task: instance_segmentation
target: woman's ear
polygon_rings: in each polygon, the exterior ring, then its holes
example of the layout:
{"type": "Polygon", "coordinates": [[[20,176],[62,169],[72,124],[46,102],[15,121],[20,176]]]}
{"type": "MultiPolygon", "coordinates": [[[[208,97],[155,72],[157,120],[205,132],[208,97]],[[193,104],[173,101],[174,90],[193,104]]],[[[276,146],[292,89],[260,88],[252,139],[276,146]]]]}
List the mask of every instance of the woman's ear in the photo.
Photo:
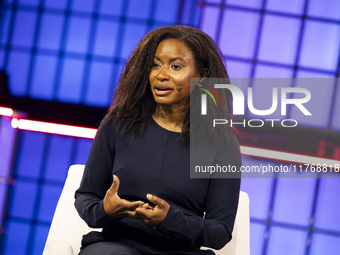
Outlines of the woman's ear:
{"type": "Polygon", "coordinates": [[[208,68],[205,68],[205,70],[202,76],[201,74],[198,78],[198,82],[203,82],[206,77],[208,72],[208,68]]]}
{"type": "Polygon", "coordinates": [[[209,68],[205,68],[205,70],[203,76],[200,78],[206,78],[207,77],[208,69],[209,68]]]}
{"type": "Polygon", "coordinates": [[[199,74],[198,75],[197,79],[198,78],[199,78],[199,82],[203,82],[201,81],[205,80],[203,79],[207,77],[208,69],[209,68],[205,68],[204,71],[203,75],[199,74]]]}

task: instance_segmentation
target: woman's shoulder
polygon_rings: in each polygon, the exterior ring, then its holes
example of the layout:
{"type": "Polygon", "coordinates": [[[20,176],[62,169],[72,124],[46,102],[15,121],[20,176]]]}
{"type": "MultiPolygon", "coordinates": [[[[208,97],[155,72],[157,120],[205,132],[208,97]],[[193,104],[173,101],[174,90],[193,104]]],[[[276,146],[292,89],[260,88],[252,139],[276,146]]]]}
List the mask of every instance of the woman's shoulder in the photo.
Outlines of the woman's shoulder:
{"type": "Polygon", "coordinates": [[[111,117],[105,116],[102,120],[99,125],[99,128],[111,126],[116,126],[117,124],[117,119],[119,119],[115,117],[111,117]]]}
{"type": "Polygon", "coordinates": [[[227,133],[227,140],[229,141],[228,145],[232,147],[238,147],[240,146],[239,143],[237,136],[231,131],[229,130],[227,133]]]}
{"type": "Polygon", "coordinates": [[[105,117],[101,122],[99,125],[98,129],[97,134],[105,135],[105,136],[109,135],[113,135],[117,134],[118,130],[117,127],[117,118],[109,118],[105,117]]]}

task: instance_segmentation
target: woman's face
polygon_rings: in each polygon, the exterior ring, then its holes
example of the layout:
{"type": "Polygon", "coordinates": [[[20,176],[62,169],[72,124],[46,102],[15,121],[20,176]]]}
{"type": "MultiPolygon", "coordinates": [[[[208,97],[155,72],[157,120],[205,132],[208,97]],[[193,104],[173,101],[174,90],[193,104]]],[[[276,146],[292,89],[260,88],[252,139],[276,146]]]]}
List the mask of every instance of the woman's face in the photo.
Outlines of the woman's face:
{"type": "Polygon", "coordinates": [[[175,39],[164,39],[158,46],[155,54],[153,66],[150,72],[149,79],[151,90],[157,104],[179,106],[188,104],[188,100],[192,89],[190,89],[190,78],[197,78],[200,76],[196,71],[194,58],[190,49],[182,42],[175,39]],[[179,86],[183,89],[180,91],[176,90],[179,86]]]}

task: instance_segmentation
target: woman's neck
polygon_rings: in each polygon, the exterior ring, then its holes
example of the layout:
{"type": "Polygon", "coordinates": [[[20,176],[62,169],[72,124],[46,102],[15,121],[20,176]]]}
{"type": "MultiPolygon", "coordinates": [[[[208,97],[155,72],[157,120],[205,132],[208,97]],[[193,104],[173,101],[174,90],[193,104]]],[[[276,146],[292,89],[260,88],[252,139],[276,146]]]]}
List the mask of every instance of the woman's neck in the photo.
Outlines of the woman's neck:
{"type": "Polygon", "coordinates": [[[181,132],[182,130],[183,123],[186,115],[189,108],[188,106],[176,107],[165,105],[157,105],[156,108],[155,112],[153,113],[152,117],[159,125],[168,130],[176,132],[181,132]]]}

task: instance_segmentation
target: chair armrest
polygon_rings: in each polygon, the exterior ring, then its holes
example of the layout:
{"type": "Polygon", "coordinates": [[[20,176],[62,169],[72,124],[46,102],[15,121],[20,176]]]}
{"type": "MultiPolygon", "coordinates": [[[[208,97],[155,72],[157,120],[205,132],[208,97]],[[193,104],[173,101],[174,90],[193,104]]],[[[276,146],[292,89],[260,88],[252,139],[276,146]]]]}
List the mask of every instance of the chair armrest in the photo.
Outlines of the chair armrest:
{"type": "MultiPolygon", "coordinates": [[[[214,250],[216,255],[250,255],[250,229],[249,231],[250,226],[249,207],[249,198],[247,193],[240,191],[239,203],[236,216],[234,227],[232,235],[232,240],[228,243],[222,249],[218,250],[214,250]]],[[[200,247],[205,249],[207,247],[200,247]]]]}
{"type": "Polygon", "coordinates": [[[43,255],[62,255],[60,254],[67,255],[74,255],[72,247],[69,243],[65,241],[53,240],[49,240],[46,244],[46,246],[43,255]]]}

